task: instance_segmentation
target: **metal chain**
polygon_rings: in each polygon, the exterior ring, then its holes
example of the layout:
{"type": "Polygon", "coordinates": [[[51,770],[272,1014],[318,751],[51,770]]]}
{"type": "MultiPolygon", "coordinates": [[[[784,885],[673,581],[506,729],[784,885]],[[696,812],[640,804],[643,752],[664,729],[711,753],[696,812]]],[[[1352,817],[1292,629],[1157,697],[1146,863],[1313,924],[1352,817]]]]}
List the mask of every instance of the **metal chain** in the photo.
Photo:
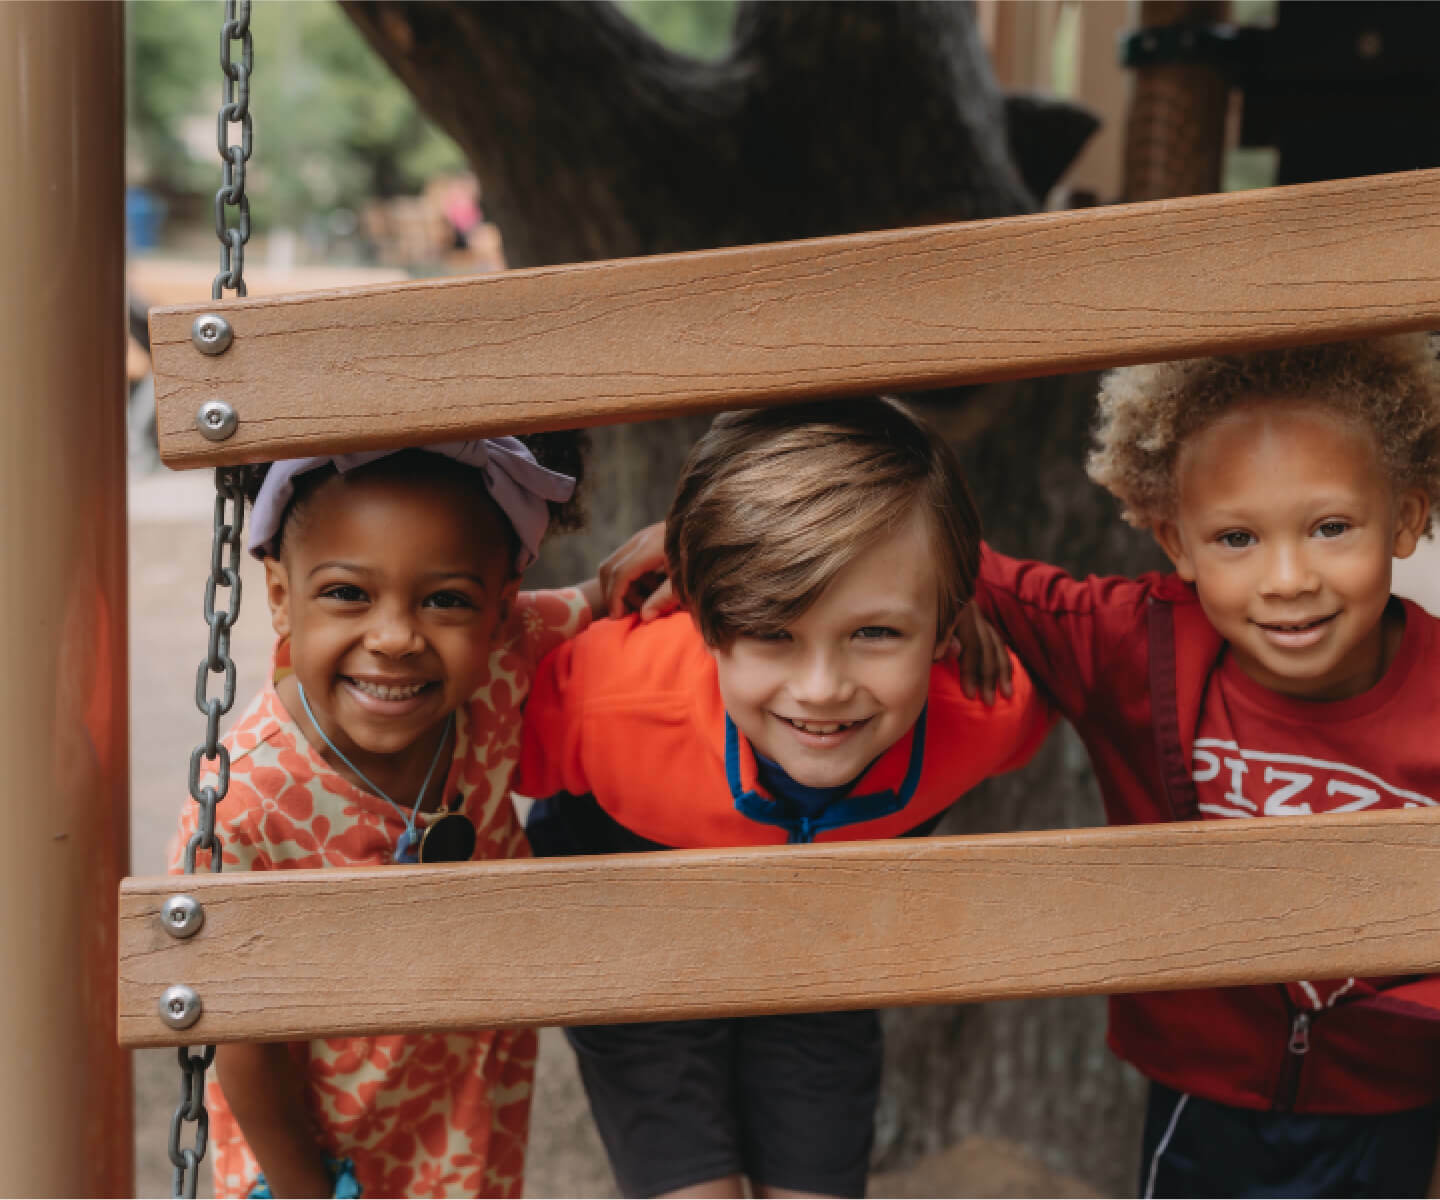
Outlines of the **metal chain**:
{"type": "Polygon", "coordinates": [[[252,119],[249,111],[250,79],[253,62],[253,43],[249,28],[251,0],[225,0],[225,18],[220,37],[220,62],[224,77],[221,106],[217,116],[217,146],[222,162],[222,185],[214,197],[215,232],[221,244],[219,272],[212,282],[212,299],[221,299],[225,289],[232,289],[239,298],[247,294],[243,278],[244,248],[250,237],[250,211],[245,189],[246,165],[252,153],[252,119]],[[241,139],[239,145],[229,144],[230,124],[241,124],[241,139]],[[232,227],[227,223],[226,206],[238,206],[238,224],[232,227]],[[240,61],[236,63],[232,56],[232,43],[237,40],[241,42],[240,61]]]}
{"type": "MultiPolygon", "coordinates": [[[[210,569],[204,592],[204,616],[209,632],[207,651],[197,670],[195,700],[206,720],[204,740],[192,750],[189,767],[189,793],[198,807],[197,827],[184,848],[183,868],[186,875],[195,873],[197,853],[203,849],[210,854],[209,868],[213,873],[222,870],[222,844],[216,832],[216,808],[228,791],[230,772],[229,750],[220,740],[220,720],[234,706],[237,670],[229,652],[231,631],[240,613],[244,499],[238,468],[218,468],[215,473],[216,491],[210,569]],[[215,764],[216,780],[212,785],[200,783],[206,762],[215,764]],[[211,675],[221,675],[223,682],[218,698],[208,695],[211,675]],[[229,588],[228,605],[216,606],[218,588],[229,588]]],[[[205,1075],[215,1056],[215,1047],[207,1044],[197,1054],[189,1047],[178,1048],[181,1077],[180,1099],[170,1124],[168,1151],[174,1169],[172,1196],[193,1198],[197,1192],[199,1167],[208,1143],[208,1115],[204,1103],[205,1075]],[[180,1145],[185,1123],[195,1123],[195,1140],[191,1148],[180,1145]]]]}
{"type": "MultiPolygon", "coordinates": [[[[191,753],[188,777],[189,793],[200,809],[195,828],[184,849],[183,872],[193,875],[199,851],[209,851],[211,872],[222,869],[222,845],[215,828],[217,806],[227,793],[230,776],[229,751],[220,741],[220,720],[234,706],[237,670],[229,652],[231,631],[240,613],[244,496],[237,468],[218,468],[215,473],[212,549],[203,609],[208,631],[207,651],[196,672],[195,701],[206,720],[204,740],[191,753]],[[211,675],[223,677],[220,697],[208,695],[211,675]],[[201,785],[205,764],[214,764],[216,782],[201,785]],[[228,605],[216,606],[219,588],[228,588],[228,605]]],[[[244,246],[250,238],[250,213],[244,178],[252,147],[252,123],[249,106],[253,45],[249,27],[251,0],[226,0],[220,40],[220,64],[225,77],[217,122],[217,145],[223,162],[222,183],[214,203],[216,234],[221,243],[220,270],[212,282],[212,299],[221,299],[226,288],[244,297],[244,246]],[[229,145],[229,126],[237,122],[241,124],[241,144],[229,145]],[[238,225],[228,226],[226,206],[238,206],[238,225]],[[240,62],[232,58],[232,42],[241,42],[240,62]]],[[[206,1074],[215,1057],[215,1045],[205,1045],[197,1052],[189,1046],[177,1049],[181,1079],[180,1098],[169,1125],[168,1154],[174,1168],[172,1196],[192,1198],[197,1195],[199,1167],[207,1151],[209,1118],[204,1101],[206,1074]],[[193,1145],[180,1145],[185,1124],[195,1125],[193,1145]]]]}

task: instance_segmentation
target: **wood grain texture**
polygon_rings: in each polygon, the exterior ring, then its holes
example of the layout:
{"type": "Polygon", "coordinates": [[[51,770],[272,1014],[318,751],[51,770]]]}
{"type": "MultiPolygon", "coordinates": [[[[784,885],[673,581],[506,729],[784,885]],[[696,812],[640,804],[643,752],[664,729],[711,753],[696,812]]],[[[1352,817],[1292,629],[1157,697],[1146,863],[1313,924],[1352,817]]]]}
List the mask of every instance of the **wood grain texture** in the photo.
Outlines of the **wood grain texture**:
{"type": "Polygon", "coordinates": [[[205,1015],[182,1039],[192,1042],[704,1016],[1146,990],[1440,970],[1440,810],[1404,810],[1377,814],[1224,821],[951,838],[431,867],[279,872],[126,881],[121,890],[119,1037],[127,1047],[176,1042],[155,1014],[164,987],[185,981],[201,992],[205,1015]],[[160,904],[182,887],[202,900],[205,927],[190,941],[173,941],[159,925],[160,904]]]}
{"type": "Polygon", "coordinates": [[[169,466],[188,467],[631,420],[883,389],[919,389],[1440,326],[1440,170],[1382,177],[712,251],[224,303],[236,339],[225,355],[205,358],[189,343],[190,322],[213,304],[156,309],[151,314],[160,449],[169,466]],[[231,440],[207,443],[193,427],[198,405],[217,396],[236,406],[241,422],[231,440]]]}

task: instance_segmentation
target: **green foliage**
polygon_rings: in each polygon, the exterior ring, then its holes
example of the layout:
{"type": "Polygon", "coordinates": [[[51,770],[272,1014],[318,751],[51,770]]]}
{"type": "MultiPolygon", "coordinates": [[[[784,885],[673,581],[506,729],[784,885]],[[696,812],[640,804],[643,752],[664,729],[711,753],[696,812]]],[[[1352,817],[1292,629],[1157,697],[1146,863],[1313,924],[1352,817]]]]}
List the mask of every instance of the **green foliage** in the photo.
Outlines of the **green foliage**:
{"type": "MultiPolygon", "coordinates": [[[[421,115],[413,100],[335,5],[277,0],[253,6],[251,24],[255,56],[251,103],[255,134],[248,185],[255,228],[296,227],[337,207],[357,208],[368,197],[416,192],[428,176],[465,166],[459,149],[421,115]]],[[[132,182],[147,182],[166,192],[209,192],[218,186],[220,166],[214,132],[222,79],[218,57],[222,7],[216,0],[129,0],[127,6],[132,54],[130,120],[132,182]]]]}
{"type": "MultiPolygon", "coordinates": [[[[220,72],[218,56],[219,3],[160,3],[148,0],[127,5],[126,23],[129,54],[127,133],[133,174],[141,174],[140,181],[168,184],[163,190],[191,191],[202,185],[199,171],[181,133],[185,121],[203,115],[202,103],[209,102],[212,112],[218,105],[220,72]]],[[[206,165],[211,176],[218,174],[218,156],[206,165]]]]}
{"type": "Polygon", "coordinates": [[[619,6],[626,15],[667,48],[705,60],[714,60],[724,57],[732,42],[736,5],[735,0],[618,0],[619,6]]]}

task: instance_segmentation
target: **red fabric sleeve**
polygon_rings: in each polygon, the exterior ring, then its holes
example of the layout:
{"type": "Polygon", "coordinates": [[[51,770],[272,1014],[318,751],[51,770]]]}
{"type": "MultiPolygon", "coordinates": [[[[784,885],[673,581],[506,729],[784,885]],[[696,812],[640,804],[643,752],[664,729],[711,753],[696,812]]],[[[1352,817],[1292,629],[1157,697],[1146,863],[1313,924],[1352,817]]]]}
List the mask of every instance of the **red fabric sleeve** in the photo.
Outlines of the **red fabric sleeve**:
{"type": "Polygon", "coordinates": [[[1440,977],[1432,975],[1382,991],[1376,996],[1363,1002],[1366,1006],[1430,1021],[1440,1021],[1440,977]]]}
{"type": "Polygon", "coordinates": [[[520,758],[512,782],[513,791],[538,800],[563,792],[578,796],[588,793],[581,753],[581,713],[585,692],[583,644],[573,640],[565,642],[540,661],[526,705],[520,758]]]}
{"type": "Polygon", "coordinates": [[[1121,577],[1075,579],[1059,568],[1038,562],[1009,558],[986,546],[982,554],[980,582],[976,597],[982,615],[993,624],[1035,681],[1055,700],[1063,714],[1073,720],[1083,715],[1105,680],[1105,673],[1134,658],[1137,638],[1144,638],[1144,607],[1155,577],[1133,580],[1121,577]]]}

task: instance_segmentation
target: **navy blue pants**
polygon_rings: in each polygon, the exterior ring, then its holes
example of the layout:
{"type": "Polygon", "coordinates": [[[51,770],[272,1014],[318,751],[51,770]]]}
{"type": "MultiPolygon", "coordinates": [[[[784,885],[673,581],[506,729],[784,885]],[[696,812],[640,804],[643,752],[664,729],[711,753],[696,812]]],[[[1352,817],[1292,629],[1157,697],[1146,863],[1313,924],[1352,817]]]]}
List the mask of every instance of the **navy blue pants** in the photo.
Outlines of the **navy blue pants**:
{"type": "Polygon", "coordinates": [[[1145,1197],[1424,1197],[1436,1156],[1440,1106],[1380,1115],[1311,1115],[1252,1110],[1213,1103],[1151,1082],[1147,1108],[1138,1194],[1145,1197]]]}

